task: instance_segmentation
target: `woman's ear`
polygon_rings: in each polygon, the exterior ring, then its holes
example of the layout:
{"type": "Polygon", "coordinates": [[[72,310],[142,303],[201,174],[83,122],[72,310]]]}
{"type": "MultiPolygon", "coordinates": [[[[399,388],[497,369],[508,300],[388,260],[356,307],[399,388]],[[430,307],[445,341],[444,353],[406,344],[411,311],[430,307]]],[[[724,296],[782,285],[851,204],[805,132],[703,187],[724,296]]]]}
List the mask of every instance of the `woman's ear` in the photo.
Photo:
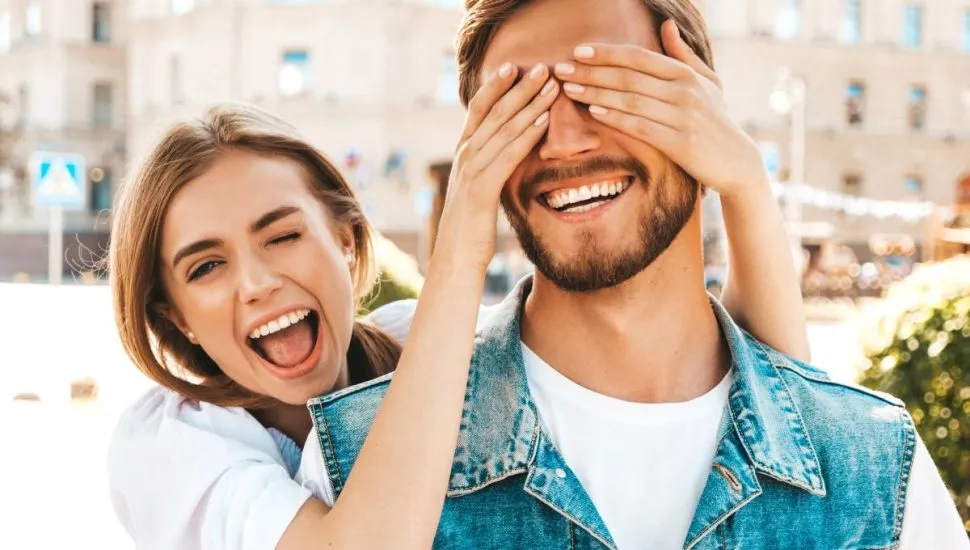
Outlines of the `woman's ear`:
{"type": "Polygon", "coordinates": [[[352,229],[347,225],[342,225],[335,231],[335,235],[340,245],[348,264],[352,267],[356,260],[356,243],[354,239],[352,229]]]}

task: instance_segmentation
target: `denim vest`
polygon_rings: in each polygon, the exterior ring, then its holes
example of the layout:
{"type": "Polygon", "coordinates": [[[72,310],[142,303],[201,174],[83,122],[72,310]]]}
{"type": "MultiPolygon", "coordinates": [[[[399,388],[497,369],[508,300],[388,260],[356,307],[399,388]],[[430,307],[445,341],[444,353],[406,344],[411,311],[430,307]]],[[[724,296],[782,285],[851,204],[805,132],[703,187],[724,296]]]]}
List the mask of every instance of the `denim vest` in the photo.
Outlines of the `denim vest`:
{"type": "MultiPolygon", "coordinates": [[[[906,490],[916,441],[913,422],[900,401],[888,396],[831,381],[823,371],[796,361],[763,345],[738,327],[714,298],[711,303],[731,351],[734,379],[720,429],[718,449],[683,547],[690,549],[885,549],[898,548],[906,490]]],[[[532,282],[526,278],[512,295],[480,321],[465,399],[463,416],[446,499],[434,546],[441,549],[495,549],[528,548],[596,549],[615,548],[615,543],[582,485],[543,430],[528,388],[521,352],[519,314],[532,282]]],[[[386,377],[313,400],[309,404],[332,486],[338,499],[390,380],[386,377]]],[[[617,441],[617,452],[622,452],[623,441],[617,441]]]]}

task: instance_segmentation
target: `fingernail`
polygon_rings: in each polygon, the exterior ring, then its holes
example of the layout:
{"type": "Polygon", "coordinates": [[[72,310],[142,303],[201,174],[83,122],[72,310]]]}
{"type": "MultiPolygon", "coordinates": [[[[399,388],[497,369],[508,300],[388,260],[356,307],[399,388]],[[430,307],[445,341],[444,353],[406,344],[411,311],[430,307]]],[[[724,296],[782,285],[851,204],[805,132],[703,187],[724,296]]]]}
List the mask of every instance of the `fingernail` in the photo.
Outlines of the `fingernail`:
{"type": "Polygon", "coordinates": [[[512,71],[512,64],[507,62],[500,67],[499,74],[500,78],[506,78],[510,75],[512,71]]]}
{"type": "Polygon", "coordinates": [[[546,111],[541,114],[536,120],[534,124],[536,127],[541,126],[546,123],[549,117],[549,115],[548,111],[546,111]]]}
{"type": "Polygon", "coordinates": [[[550,79],[544,86],[540,92],[540,95],[544,96],[551,92],[555,86],[556,80],[550,79]]]}
{"type": "Polygon", "coordinates": [[[568,83],[564,83],[563,86],[564,90],[568,93],[575,94],[582,94],[585,90],[585,86],[570,82],[568,83]]]}
{"type": "Polygon", "coordinates": [[[545,65],[539,64],[533,68],[530,74],[531,78],[536,79],[540,78],[543,74],[545,65]]]}
{"type": "Polygon", "coordinates": [[[575,68],[572,64],[566,63],[557,63],[555,66],[555,70],[557,74],[563,75],[567,75],[575,73],[575,68]]]}
{"type": "Polygon", "coordinates": [[[602,116],[608,113],[607,109],[597,105],[589,105],[589,112],[596,116],[602,116]]]}
{"type": "Polygon", "coordinates": [[[574,53],[575,58],[592,58],[595,52],[593,48],[589,46],[580,46],[575,48],[574,53]]]}

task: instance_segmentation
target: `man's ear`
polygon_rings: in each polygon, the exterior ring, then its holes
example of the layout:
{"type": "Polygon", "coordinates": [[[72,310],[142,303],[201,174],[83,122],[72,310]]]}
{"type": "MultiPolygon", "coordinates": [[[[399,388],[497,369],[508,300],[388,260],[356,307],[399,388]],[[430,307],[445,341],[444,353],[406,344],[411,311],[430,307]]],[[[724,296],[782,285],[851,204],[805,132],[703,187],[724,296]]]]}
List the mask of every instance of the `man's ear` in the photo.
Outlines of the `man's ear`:
{"type": "Polygon", "coordinates": [[[159,302],[152,306],[156,313],[169,321],[173,325],[193,344],[198,344],[196,337],[185,321],[181,314],[177,309],[166,302],[159,302]]]}

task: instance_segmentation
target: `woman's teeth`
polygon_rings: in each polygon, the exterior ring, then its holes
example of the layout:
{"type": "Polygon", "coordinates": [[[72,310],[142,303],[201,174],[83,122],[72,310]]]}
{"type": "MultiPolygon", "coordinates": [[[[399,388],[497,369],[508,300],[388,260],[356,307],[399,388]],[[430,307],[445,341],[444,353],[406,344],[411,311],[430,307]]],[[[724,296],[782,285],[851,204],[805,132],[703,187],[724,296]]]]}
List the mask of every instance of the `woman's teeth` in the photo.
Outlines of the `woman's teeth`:
{"type": "Polygon", "coordinates": [[[303,309],[282,315],[276,319],[268,322],[255,329],[249,334],[249,338],[254,340],[266,335],[278,332],[290,326],[299,322],[310,314],[310,309],[303,309]]]}
{"type": "Polygon", "coordinates": [[[606,199],[621,194],[629,185],[628,179],[620,179],[587,185],[577,188],[556,190],[546,194],[546,200],[550,207],[563,212],[584,212],[600,206],[604,201],[599,201],[570,208],[570,205],[600,198],[606,199]]]}

